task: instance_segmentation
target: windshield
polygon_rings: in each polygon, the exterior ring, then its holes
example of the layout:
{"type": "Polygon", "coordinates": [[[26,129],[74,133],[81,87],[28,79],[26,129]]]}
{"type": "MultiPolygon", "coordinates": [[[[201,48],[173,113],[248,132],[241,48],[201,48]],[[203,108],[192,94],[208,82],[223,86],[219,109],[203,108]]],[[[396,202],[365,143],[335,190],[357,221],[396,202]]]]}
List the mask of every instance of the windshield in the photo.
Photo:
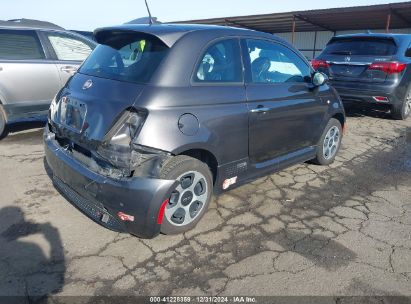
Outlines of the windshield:
{"type": "Polygon", "coordinates": [[[376,56],[390,56],[395,54],[397,49],[396,45],[394,41],[390,39],[373,38],[361,37],[356,38],[338,38],[334,39],[329,43],[324,51],[324,54],[345,55],[353,55],[376,56]]]}
{"type": "Polygon", "coordinates": [[[141,83],[145,83],[149,82],[152,76],[165,56],[169,48],[161,41],[157,38],[152,36],[135,33],[116,33],[107,37],[91,54],[81,67],[80,73],[99,77],[123,81],[141,83]]]}

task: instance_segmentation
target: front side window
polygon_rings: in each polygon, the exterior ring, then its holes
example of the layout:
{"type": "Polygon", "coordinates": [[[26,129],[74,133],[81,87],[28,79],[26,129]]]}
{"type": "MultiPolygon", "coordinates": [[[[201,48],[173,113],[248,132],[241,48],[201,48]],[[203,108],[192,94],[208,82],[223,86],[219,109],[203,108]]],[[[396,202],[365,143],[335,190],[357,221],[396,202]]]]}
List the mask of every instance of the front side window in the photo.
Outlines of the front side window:
{"type": "Polygon", "coordinates": [[[44,59],[45,57],[40,41],[35,31],[17,30],[0,30],[0,59],[13,60],[31,60],[44,59]]]}
{"type": "Polygon", "coordinates": [[[51,33],[46,35],[47,36],[56,54],[58,60],[67,61],[84,61],[92,51],[91,47],[83,41],[72,36],[62,34],[58,33],[51,33]]]}
{"type": "Polygon", "coordinates": [[[242,67],[239,44],[238,39],[229,39],[231,40],[220,41],[210,46],[202,56],[198,67],[196,71],[195,78],[195,82],[230,83],[243,82],[242,67]]]}
{"type": "Polygon", "coordinates": [[[251,68],[251,81],[254,83],[274,83],[297,82],[305,82],[310,79],[311,69],[298,55],[288,48],[280,44],[263,40],[247,40],[247,51],[249,56],[249,60],[251,68]]]}
{"type": "Polygon", "coordinates": [[[144,35],[137,33],[118,33],[114,35],[108,35],[104,41],[100,41],[100,43],[84,63],[80,69],[80,73],[105,78],[123,81],[139,83],[145,83],[149,82],[152,76],[166,55],[169,49],[163,42],[154,36],[144,35]]]}

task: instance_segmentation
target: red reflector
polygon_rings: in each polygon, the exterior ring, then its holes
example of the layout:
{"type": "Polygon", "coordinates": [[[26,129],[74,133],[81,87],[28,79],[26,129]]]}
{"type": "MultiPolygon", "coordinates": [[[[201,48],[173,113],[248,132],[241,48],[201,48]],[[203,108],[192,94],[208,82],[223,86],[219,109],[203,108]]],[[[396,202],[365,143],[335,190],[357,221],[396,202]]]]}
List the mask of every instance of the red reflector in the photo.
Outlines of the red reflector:
{"type": "Polygon", "coordinates": [[[120,220],[125,221],[129,221],[133,222],[135,218],[134,217],[134,216],[129,215],[122,212],[118,212],[117,215],[120,219],[120,220]]]}
{"type": "Polygon", "coordinates": [[[168,203],[169,203],[169,199],[166,199],[162,204],[159,211],[157,221],[158,224],[162,224],[163,219],[165,211],[165,209],[168,203]]]}
{"type": "Polygon", "coordinates": [[[345,135],[348,129],[348,126],[346,122],[345,125],[344,123],[342,130],[343,128],[343,134],[345,135]]]}
{"type": "Polygon", "coordinates": [[[329,66],[329,65],[326,61],[313,59],[312,61],[311,59],[311,64],[314,69],[317,70],[319,68],[328,68],[329,66]]]}
{"type": "Polygon", "coordinates": [[[388,74],[393,74],[400,73],[404,71],[407,65],[405,63],[393,62],[375,62],[371,64],[368,69],[375,70],[379,70],[384,72],[388,74]]]}

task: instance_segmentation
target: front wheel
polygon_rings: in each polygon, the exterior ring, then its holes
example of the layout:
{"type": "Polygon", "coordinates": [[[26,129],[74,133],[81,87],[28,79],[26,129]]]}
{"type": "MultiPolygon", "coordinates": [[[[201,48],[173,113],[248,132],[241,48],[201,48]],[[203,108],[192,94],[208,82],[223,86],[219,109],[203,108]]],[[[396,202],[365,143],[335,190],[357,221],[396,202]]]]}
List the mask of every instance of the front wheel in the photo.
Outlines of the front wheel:
{"type": "Polygon", "coordinates": [[[213,182],[212,175],[208,166],[204,163],[198,160],[188,156],[176,156],[165,163],[160,174],[160,178],[171,180],[178,180],[179,184],[170,196],[169,201],[165,209],[163,221],[161,227],[161,232],[165,234],[177,234],[185,232],[195,227],[207,210],[211,200],[213,188],[213,182]]]}
{"type": "Polygon", "coordinates": [[[393,105],[391,109],[391,116],[395,119],[400,120],[404,120],[410,115],[411,111],[411,88],[410,88],[407,93],[405,98],[403,102],[397,105],[393,105]]]}
{"type": "Polygon", "coordinates": [[[337,119],[331,118],[328,123],[324,130],[316,149],[316,157],[313,162],[320,165],[328,165],[334,162],[336,156],[339,149],[341,145],[342,135],[342,128],[341,124],[337,119]]]}

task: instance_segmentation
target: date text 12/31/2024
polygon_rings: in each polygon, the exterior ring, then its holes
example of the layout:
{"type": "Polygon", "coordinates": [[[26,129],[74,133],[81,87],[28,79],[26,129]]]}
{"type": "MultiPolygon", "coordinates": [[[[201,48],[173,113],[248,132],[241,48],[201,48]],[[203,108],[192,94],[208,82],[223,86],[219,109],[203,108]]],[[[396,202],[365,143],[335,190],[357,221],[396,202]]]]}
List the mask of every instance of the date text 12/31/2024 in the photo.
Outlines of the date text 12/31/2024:
{"type": "Polygon", "coordinates": [[[187,296],[178,297],[177,295],[173,297],[150,297],[150,303],[258,303],[255,297],[241,296],[233,296],[229,297],[221,296],[216,297],[200,296],[193,297],[187,296]]]}

